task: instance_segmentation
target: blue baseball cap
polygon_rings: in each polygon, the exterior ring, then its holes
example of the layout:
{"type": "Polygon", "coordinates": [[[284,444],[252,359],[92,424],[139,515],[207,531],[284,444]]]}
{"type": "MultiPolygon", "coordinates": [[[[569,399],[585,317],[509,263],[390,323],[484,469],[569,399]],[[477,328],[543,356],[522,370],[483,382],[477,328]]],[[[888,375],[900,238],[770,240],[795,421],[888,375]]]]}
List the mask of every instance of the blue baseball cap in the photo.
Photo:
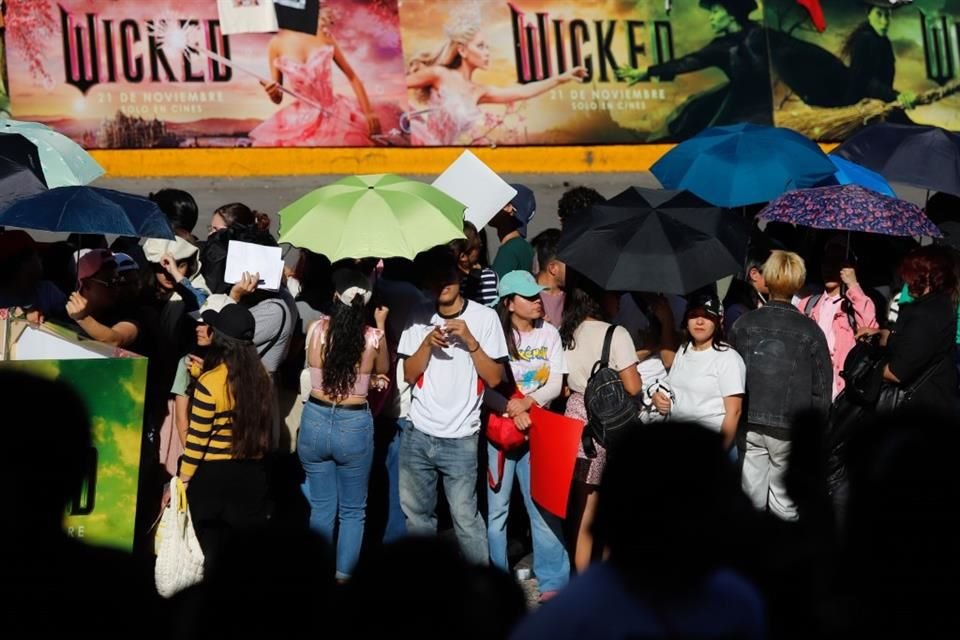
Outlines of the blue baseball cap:
{"type": "Polygon", "coordinates": [[[511,184],[512,187],[517,190],[517,194],[510,203],[515,207],[515,211],[513,215],[520,224],[518,230],[521,236],[526,237],[527,233],[527,225],[535,215],[536,211],[536,202],[534,192],[526,186],[521,184],[511,184]]]}
{"type": "Polygon", "coordinates": [[[537,283],[534,277],[530,272],[519,270],[508,272],[500,281],[498,287],[498,295],[500,299],[512,295],[519,295],[523,297],[531,297],[539,295],[545,288],[537,283]]]}

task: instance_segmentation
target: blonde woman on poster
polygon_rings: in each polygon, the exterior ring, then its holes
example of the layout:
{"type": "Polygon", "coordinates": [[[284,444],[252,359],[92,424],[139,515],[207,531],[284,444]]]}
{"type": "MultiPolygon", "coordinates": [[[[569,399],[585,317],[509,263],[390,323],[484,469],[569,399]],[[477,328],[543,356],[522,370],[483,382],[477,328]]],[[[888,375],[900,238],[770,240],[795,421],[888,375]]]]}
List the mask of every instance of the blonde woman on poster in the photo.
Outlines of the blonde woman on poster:
{"type": "Polygon", "coordinates": [[[413,145],[446,145],[483,143],[490,132],[502,123],[502,119],[479,108],[481,104],[511,104],[534,98],[570,81],[582,81],[588,73],[583,66],[577,66],[560,75],[535,82],[499,87],[481,84],[472,79],[475,71],[489,68],[491,56],[481,28],[482,19],[476,8],[469,8],[451,20],[444,29],[449,41],[437,52],[421,54],[411,61],[408,68],[407,88],[418,90],[420,101],[426,108],[409,115],[413,145]]]}
{"type": "Polygon", "coordinates": [[[321,10],[316,34],[308,34],[286,29],[280,29],[268,44],[268,56],[273,82],[263,86],[273,103],[280,104],[283,98],[282,84],[303,97],[277,112],[258,126],[249,134],[255,146],[274,147],[305,146],[368,146],[372,144],[371,136],[381,133],[380,121],[373,109],[363,84],[352,68],[330,32],[332,19],[329,11],[321,10]],[[350,81],[357,100],[335,93],[332,74],[334,64],[350,81]]]}

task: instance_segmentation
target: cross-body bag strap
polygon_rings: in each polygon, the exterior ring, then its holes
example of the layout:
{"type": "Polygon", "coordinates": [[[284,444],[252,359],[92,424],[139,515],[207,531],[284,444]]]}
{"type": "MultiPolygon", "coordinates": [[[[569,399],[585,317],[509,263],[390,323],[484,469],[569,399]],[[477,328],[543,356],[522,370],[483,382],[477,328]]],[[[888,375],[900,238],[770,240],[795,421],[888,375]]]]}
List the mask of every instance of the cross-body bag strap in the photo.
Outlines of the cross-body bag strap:
{"type": "Polygon", "coordinates": [[[947,358],[941,355],[935,364],[929,367],[911,383],[903,387],[903,394],[905,399],[908,399],[928,381],[941,367],[943,363],[947,358]]]}

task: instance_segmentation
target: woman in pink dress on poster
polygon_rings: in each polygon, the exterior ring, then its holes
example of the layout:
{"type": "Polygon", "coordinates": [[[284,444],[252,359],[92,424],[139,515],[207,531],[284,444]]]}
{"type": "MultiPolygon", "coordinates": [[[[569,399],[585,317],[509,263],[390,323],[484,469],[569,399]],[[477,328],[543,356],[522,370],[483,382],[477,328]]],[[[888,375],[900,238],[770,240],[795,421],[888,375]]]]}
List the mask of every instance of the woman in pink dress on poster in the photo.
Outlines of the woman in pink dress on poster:
{"type": "Polygon", "coordinates": [[[371,105],[363,84],[350,65],[329,30],[332,22],[328,12],[321,10],[317,33],[313,35],[281,28],[267,46],[272,82],[263,86],[273,103],[280,104],[283,98],[281,84],[302,97],[277,112],[249,133],[254,146],[273,147],[306,146],[370,146],[373,136],[381,132],[380,122],[371,105]],[[356,96],[355,100],[334,92],[332,75],[334,63],[350,81],[356,96]]]}
{"type": "Polygon", "coordinates": [[[449,40],[439,52],[422,54],[412,60],[408,66],[407,88],[419,90],[420,101],[427,107],[410,115],[410,128],[413,145],[429,145],[482,144],[487,142],[487,135],[503,122],[503,118],[479,109],[480,104],[511,104],[534,98],[570,81],[582,81],[588,73],[583,66],[577,66],[557,76],[534,82],[500,87],[479,84],[472,79],[474,71],[488,69],[490,62],[490,52],[481,30],[482,19],[478,11],[469,9],[452,19],[444,29],[449,40]]]}

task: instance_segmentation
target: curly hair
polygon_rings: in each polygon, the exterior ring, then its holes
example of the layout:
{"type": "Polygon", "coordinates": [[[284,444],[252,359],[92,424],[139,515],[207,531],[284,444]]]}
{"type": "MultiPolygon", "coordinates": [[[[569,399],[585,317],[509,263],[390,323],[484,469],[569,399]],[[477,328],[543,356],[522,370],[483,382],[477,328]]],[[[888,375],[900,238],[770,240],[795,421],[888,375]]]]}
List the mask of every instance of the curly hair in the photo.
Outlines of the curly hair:
{"type": "Polygon", "coordinates": [[[231,455],[238,459],[255,459],[263,456],[268,450],[272,426],[273,384],[253,344],[232,339],[214,330],[213,340],[204,358],[204,370],[210,370],[223,363],[227,369],[228,393],[234,404],[232,426],[231,455]]]}
{"type": "Polygon", "coordinates": [[[579,186],[566,191],[561,197],[558,203],[558,215],[562,224],[568,220],[571,216],[588,209],[595,204],[601,204],[607,200],[596,190],[589,187],[579,186]]]}
{"type": "Polygon", "coordinates": [[[568,285],[561,324],[559,331],[564,348],[568,350],[575,349],[576,345],[574,334],[578,327],[588,318],[593,318],[599,320],[606,320],[601,301],[602,289],[581,275],[568,269],[568,285]]]}
{"type": "Polygon", "coordinates": [[[954,261],[949,249],[937,246],[928,246],[912,250],[902,261],[899,272],[908,289],[911,296],[918,298],[922,296],[925,290],[929,287],[931,293],[946,293],[955,299],[957,295],[957,280],[954,261]]]}
{"type": "Polygon", "coordinates": [[[321,356],[323,380],[322,388],[325,395],[336,400],[342,400],[348,397],[357,379],[359,365],[365,346],[365,304],[361,295],[353,298],[351,304],[345,304],[338,299],[334,302],[326,332],[326,337],[321,356]]]}

